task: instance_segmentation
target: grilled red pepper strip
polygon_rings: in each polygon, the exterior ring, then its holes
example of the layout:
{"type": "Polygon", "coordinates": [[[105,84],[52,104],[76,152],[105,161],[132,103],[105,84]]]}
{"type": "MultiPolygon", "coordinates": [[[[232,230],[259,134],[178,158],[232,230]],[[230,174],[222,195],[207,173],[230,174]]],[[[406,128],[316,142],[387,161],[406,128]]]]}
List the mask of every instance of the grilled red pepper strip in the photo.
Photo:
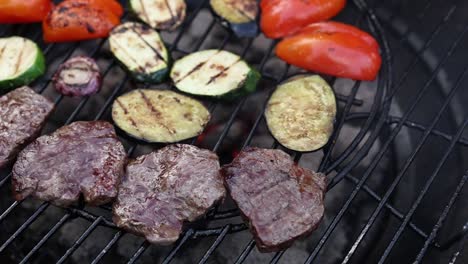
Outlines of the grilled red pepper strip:
{"type": "Polygon", "coordinates": [[[262,12],[261,19],[261,29],[266,36],[270,38],[281,38],[295,33],[308,24],[327,20],[337,15],[345,6],[347,0],[261,0],[261,7],[262,12]]]}
{"type": "Polygon", "coordinates": [[[52,7],[52,2],[49,0],[0,0],[0,23],[14,24],[19,23],[28,23],[41,22],[45,18],[52,7]]]}
{"type": "MultiPolygon", "coordinates": [[[[44,38],[45,42],[60,42],[75,41],[107,37],[111,30],[120,23],[120,18],[115,9],[105,9],[103,4],[93,4],[93,2],[104,2],[104,0],[100,1],[94,0],[66,0],[58,5],[51,11],[43,22],[44,38]]],[[[114,0],[106,0],[110,2],[114,0]]]]}
{"type": "Polygon", "coordinates": [[[277,56],[290,64],[312,71],[326,74],[334,76],[368,81],[375,80],[382,64],[378,43],[367,33],[352,26],[336,22],[323,22],[308,26],[295,35],[282,40],[278,45],[276,49],[277,56]]]}

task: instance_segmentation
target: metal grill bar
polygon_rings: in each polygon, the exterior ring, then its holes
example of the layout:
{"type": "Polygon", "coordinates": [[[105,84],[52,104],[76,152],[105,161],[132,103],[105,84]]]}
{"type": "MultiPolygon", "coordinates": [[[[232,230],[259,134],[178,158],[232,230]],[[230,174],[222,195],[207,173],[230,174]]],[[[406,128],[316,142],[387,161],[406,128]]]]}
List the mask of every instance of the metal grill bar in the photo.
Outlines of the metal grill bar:
{"type": "MultiPolygon", "coordinates": [[[[411,154],[405,163],[403,168],[391,185],[384,196],[363,230],[347,255],[344,261],[344,263],[348,262],[350,258],[353,254],[362,240],[365,235],[369,230],[371,226],[374,222],[383,207],[384,203],[386,203],[390,196],[393,192],[398,184],[405,174],[408,169],[428,138],[432,130],[436,125],[442,116],[443,112],[446,110],[455,94],[461,86],[463,80],[468,72],[468,64],[457,81],[456,85],[451,91],[448,97],[439,111],[433,121],[429,127],[425,132],[421,140],[418,144],[416,148],[411,154]]],[[[427,84],[428,88],[435,76],[433,75],[427,84]]],[[[462,38],[466,32],[468,32],[468,25],[461,36],[462,38]]],[[[400,130],[395,129],[396,133],[392,133],[392,136],[396,136],[400,130]]],[[[444,59],[439,66],[443,65],[445,61],[444,59]]],[[[402,124],[400,123],[398,127],[401,128],[402,124]]],[[[374,169],[372,165],[370,171],[374,169]]],[[[408,113],[412,113],[411,109],[408,113]]],[[[450,151],[453,149],[449,149],[450,151]]]]}
{"type": "Polygon", "coordinates": [[[404,219],[396,233],[393,237],[392,240],[386,249],[379,261],[382,264],[388,256],[390,252],[399,238],[419,205],[434,181],[436,176],[438,175],[443,166],[446,162],[450,154],[452,153],[453,149],[456,145],[457,140],[459,140],[468,124],[468,119],[466,119],[464,123],[460,128],[438,165],[430,177],[421,191],[419,195],[413,204],[413,205],[406,215],[404,219]]]}
{"type": "MultiPolygon", "coordinates": [[[[407,120],[403,122],[405,127],[418,130],[419,131],[424,131],[427,129],[427,125],[424,125],[420,123],[409,120],[407,120]]],[[[437,136],[445,140],[450,142],[452,140],[453,136],[453,135],[448,134],[436,129],[435,129],[431,131],[431,135],[437,136]]],[[[369,114],[367,113],[354,113],[349,115],[346,119],[346,121],[350,121],[352,120],[365,118],[369,116],[369,114]]],[[[389,116],[388,119],[387,123],[391,125],[396,124],[402,121],[400,117],[393,116],[389,116]]],[[[457,143],[464,146],[468,146],[468,139],[465,137],[461,137],[457,143]]]]}
{"type": "Polygon", "coordinates": [[[61,264],[65,262],[73,253],[84,241],[94,230],[99,224],[103,219],[102,215],[101,217],[100,215],[92,224],[92,225],[88,227],[88,228],[75,242],[57,262],[57,264],[61,264]]]}
{"type": "Polygon", "coordinates": [[[127,263],[128,264],[132,264],[136,262],[137,260],[144,252],[148,247],[149,245],[149,243],[146,239],[145,242],[144,240],[140,246],[127,263]]]}
{"type": "Polygon", "coordinates": [[[123,231],[118,231],[108,243],[105,247],[99,254],[92,262],[92,264],[96,264],[100,262],[105,255],[118,240],[124,235],[123,231]]]}
{"type": "MultiPolygon", "coordinates": [[[[440,136],[446,140],[453,141],[455,137],[436,130],[431,130],[425,126],[411,122],[402,118],[381,116],[385,111],[377,101],[369,113],[360,117],[367,119],[365,125],[349,147],[332,162],[331,158],[334,142],[325,148],[325,157],[322,161],[320,168],[330,172],[336,168],[339,172],[331,188],[344,178],[355,184],[358,192],[362,189],[382,205],[380,209],[384,206],[396,217],[402,221],[401,230],[407,225],[419,235],[429,241],[430,237],[410,221],[410,217],[405,216],[386,201],[375,193],[365,182],[359,181],[348,173],[367,152],[374,142],[371,137],[348,165],[339,169],[343,161],[349,158],[371,128],[374,128],[373,138],[377,137],[384,124],[398,124],[394,131],[399,130],[403,126],[418,129],[430,134],[440,136]]],[[[72,215],[82,217],[93,223],[66,253],[61,259],[67,259],[95,229],[99,225],[114,227],[113,223],[104,218],[92,215],[82,209],[71,208],[54,226],[28,254],[23,260],[22,264],[32,257],[42,246],[72,215]],[[94,228],[90,229],[95,224],[94,228]]],[[[228,233],[241,231],[246,229],[245,225],[241,224],[204,230],[188,229],[163,262],[168,264],[188,239],[207,236],[217,236],[216,240],[202,258],[201,263],[206,262],[228,233]]],[[[332,138],[337,139],[344,122],[351,120],[355,114],[350,114],[353,105],[362,105],[363,101],[355,98],[360,85],[356,83],[348,96],[337,95],[338,100],[345,102],[344,111],[340,113],[339,122],[332,138]]],[[[245,102],[245,98],[237,103],[214,146],[213,151],[218,151],[245,102]]],[[[119,83],[98,113],[95,119],[100,119],[106,114],[111,103],[121,92],[129,80],[128,74],[119,83]]],[[[183,25],[173,44],[168,46],[171,50],[186,54],[190,52],[177,49],[177,44],[181,38],[186,26],[192,22],[207,1],[203,1],[192,15],[183,25]]],[[[447,24],[454,10],[450,9],[448,14],[432,33],[430,37],[417,55],[423,54],[430,46],[435,36],[439,34],[443,25],[447,24]]],[[[262,72],[275,44],[273,41],[268,52],[262,60],[260,68],[264,78],[278,82],[282,81],[287,75],[290,66],[286,66],[283,76],[279,79],[262,72]]],[[[98,256],[92,261],[97,264],[112,247],[125,233],[121,231],[117,231],[98,256]]],[[[214,210],[209,214],[208,219],[222,219],[240,215],[237,209],[221,212],[214,210]]],[[[216,24],[217,20],[213,18],[201,37],[197,42],[193,51],[200,49],[209,34],[216,24]]],[[[249,145],[259,124],[263,121],[263,112],[255,118],[255,123],[244,142],[244,146],[249,145]]],[[[71,123],[79,114],[90,98],[84,97],[67,120],[65,124],[71,123]]],[[[244,262],[256,243],[252,239],[239,257],[236,263],[244,262]]],[[[145,241],[133,255],[128,263],[134,263],[150,245],[145,241]]],[[[15,202],[0,215],[0,222],[6,218],[21,202],[15,202]]],[[[279,252],[272,258],[271,263],[277,263],[285,252],[279,252]]],[[[396,91],[404,81],[405,75],[400,81],[394,92],[387,96],[389,103],[396,91]]],[[[93,57],[98,53],[105,41],[104,39],[91,53],[93,57]]],[[[40,88],[40,92],[44,91],[48,86],[51,80],[47,78],[40,88]]],[[[71,56],[79,44],[77,43],[66,55],[64,61],[71,56]]],[[[9,243],[28,227],[25,224],[15,234],[9,243]]],[[[230,33],[221,43],[223,48],[233,35],[230,33]]],[[[405,74],[409,75],[410,68],[416,65],[419,60],[418,55],[405,74]]],[[[11,174],[0,181],[0,188],[10,179],[11,174]]],[[[366,8],[364,2],[357,0],[355,4],[362,9],[366,8]]],[[[243,52],[243,58],[253,41],[249,41],[243,52]]],[[[425,13],[431,4],[429,0],[420,15],[425,13]]],[[[212,113],[218,104],[211,103],[209,108],[212,113]]],[[[59,95],[55,100],[57,106],[61,101],[63,96],[59,95]]],[[[104,75],[115,65],[115,61],[111,62],[104,75]]],[[[296,152],[295,161],[299,161],[302,155],[296,152]]],[[[48,54],[54,44],[47,46],[45,50],[48,54]]],[[[466,143],[464,139],[458,138],[455,143],[466,143]]],[[[369,10],[368,16],[375,20],[372,10],[369,10]]],[[[130,149],[131,154],[136,148],[137,144],[133,144],[130,149]]],[[[375,98],[379,98],[384,92],[380,91],[375,98]]],[[[31,223],[39,216],[38,209],[33,215],[38,214],[31,223]]],[[[1,34],[7,33],[10,28],[6,28],[1,34]]],[[[386,74],[391,77],[391,67],[386,74]]],[[[274,148],[278,147],[278,142],[274,141],[274,148]]],[[[379,86],[383,88],[384,82],[380,81],[379,86]]],[[[0,252],[6,247],[4,243],[0,252]]],[[[381,30],[377,23],[377,30],[381,30]]],[[[20,31],[27,28],[21,27],[20,31]]],[[[403,37],[409,36],[405,33],[403,37]]],[[[388,46],[383,48],[388,50],[388,46]]]]}
{"type": "Polygon", "coordinates": [[[430,234],[430,235],[426,240],[423,247],[422,248],[418,254],[416,258],[414,263],[420,263],[425,255],[426,252],[429,247],[429,246],[435,238],[439,229],[440,229],[444,222],[449,212],[459,195],[466,182],[468,179],[468,174],[465,174],[462,178],[458,185],[456,190],[449,201],[444,210],[430,234]]]}
{"type": "MultiPolygon", "coordinates": [[[[403,220],[404,216],[400,211],[387,202],[384,206],[391,212],[393,216],[397,217],[399,220],[403,220]]],[[[378,196],[369,186],[365,184],[363,187],[363,189],[367,194],[373,198],[378,202],[382,201],[382,197],[378,196]]],[[[409,225],[412,230],[417,234],[423,238],[427,238],[428,236],[427,234],[414,224],[414,223],[410,222],[409,225]]],[[[349,174],[347,174],[345,179],[347,179],[355,184],[356,184],[360,181],[359,180],[353,176],[349,174]]],[[[436,243],[433,245],[440,248],[440,245],[436,243]]]]}
{"type": "MultiPolygon", "coordinates": [[[[452,256],[449,263],[451,264],[455,264],[457,262],[458,258],[461,254],[463,250],[465,247],[466,243],[468,239],[468,233],[464,232],[466,233],[465,234],[460,241],[458,246],[455,252],[452,256]]],[[[464,227],[465,232],[468,229],[468,225],[467,223],[464,227]]]]}
{"type": "Polygon", "coordinates": [[[35,212],[35,213],[28,218],[15,232],[12,236],[9,237],[7,241],[3,243],[4,244],[0,246],[0,252],[4,252],[3,251],[7,246],[11,244],[11,242],[36,220],[45,210],[49,205],[49,204],[44,202],[41,205],[35,212]]]}
{"type": "Polygon", "coordinates": [[[188,230],[176,245],[169,253],[166,257],[163,262],[163,264],[169,264],[174,257],[175,257],[177,253],[185,242],[192,236],[194,232],[193,229],[189,229],[191,230],[188,230]]]}
{"type": "Polygon", "coordinates": [[[386,100],[390,101],[395,95],[403,86],[403,84],[407,79],[409,75],[414,69],[417,64],[421,59],[423,54],[427,51],[435,39],[437,35],[441,32],[442,28],[448,23],[455,12],[457,6],[453,4],[443,19],[438,25],[428,38],[423,46],[415,55],[412,61],[403,73],[392,92],[391,92],[386,100]]]}
{"type": "Polygon", "coordinates": [[[23,264],[27,263],[30,258],[42,247],[53,234],[57,231],[70,219],[71,215],[69,214],[65,214],[49,231],[34,247],[23,259],[19,264],[23,264]]]}
{"type": "Polygon", "coordinates": [[[319,250],[320,250],[325,242],[328,238],[332,231],[336,226],[361,188],[365,182],[370,176],[373,170],[380,161],[389,147],[391,143],[394,139],[401,129],[404,121],[406,121],[427,92],[428,89],[435,78],[435,77],[447,60],[453,53],[463,38],[468,29],[468,25],[464,28],[463,32],[457,39],[451,47],[448,52],[432,73],[431,77],[421,89],[419,89],[416,98],[413,98],[412,102],[413,102],[409,109],[404,115],[401,120],[402,122],[398,123],[397,127],[393,129],[392,133],[379,152],[376,157],[366,171],[359,183],[353,191],[349,198],[338,214],[327,229],[327,230],[307,261],[307,263],[311,263],[318,255],[319,250]]]}
{"type": "Polygon", "coordinates": [[[222,230],[222,231],[219,235],[215,241],[208,250],[199,262],[199,264],[203,264],[207,262],[208,260],[208,259],[215,250],[221,243],[225,237],[228,233],[231,227],[231,225],[227,224],[222,230]]]}

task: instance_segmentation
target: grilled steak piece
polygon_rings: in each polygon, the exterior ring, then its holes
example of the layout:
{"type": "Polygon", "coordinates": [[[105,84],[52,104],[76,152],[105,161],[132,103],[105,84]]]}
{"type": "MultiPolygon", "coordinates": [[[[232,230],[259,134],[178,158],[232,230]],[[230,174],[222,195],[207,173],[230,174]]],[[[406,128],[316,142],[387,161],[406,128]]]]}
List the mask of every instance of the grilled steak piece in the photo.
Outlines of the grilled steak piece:
{"type": "Polygon", "coordinates": [[[36,93],[30,87],[22,87],[8,93],[0,98],[0,168],[4,167],[12,162],[20,150],[38,136],[44,125],[46,120],[54,108],[54,104],[44,97],[36,93]]]}
{"type": "Polygon", "coordinates": [[[295,239],[305,236],[316,229],[324,214],[324,206],[323,201],[326,185],[324,175],[297,166],[287,154],[280,150],[272,150],[253,148],[249,148],[241,152],[231,164],[223,166],[222,171],[226,186],[232,197],[237,204],[255,237],[259,250],[263,252],[269,252],[281,250],[290,246],[295,239]]]}
{"type": "Polygon", "coordinates": [[[41,136],[23,150],[19,155],[13,169],[12,183],[15,199],[21,200],[31,195],[39,199],[61,206],[67,206],[78,201],[81,192],[86,202],[95,205],[105,204],[113,200],[117,195],[117,186],[123,173],[126,160],[126,151],[116,136],[114,128],[110,123],[101,121],[93,122],[76,122],[61,128],[50,135],[41,136]]]}
{"type": "Polygon", "coordinates": [[[178,144],[168,146],[155,152],[139,157],[134,161],[130,162],[121,183],[118,196],[113,209],[114,215],[113,219],[118,226],[138,235],[142,235],[149,241],[156,244],[168,244],[176,241],[181,233],[184,221],[193,221],[205,214],[208,209],[224,198],[225,194],[222,178],[219,172],[220,167],[217,155],[212,152],[189,145],[178,144]]]}

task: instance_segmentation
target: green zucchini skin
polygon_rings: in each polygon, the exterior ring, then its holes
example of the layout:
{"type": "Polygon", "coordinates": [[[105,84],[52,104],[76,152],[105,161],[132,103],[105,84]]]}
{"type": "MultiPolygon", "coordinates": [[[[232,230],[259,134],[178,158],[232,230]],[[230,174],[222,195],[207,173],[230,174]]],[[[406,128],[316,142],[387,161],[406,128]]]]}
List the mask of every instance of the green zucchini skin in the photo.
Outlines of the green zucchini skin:
{"type": "Polygon", "coordinates": [[[259,71],[251,67],[250,66],[251,71],[249,72],[245,81],[241,86],[240,88],[218,97],[217,98],[228,101],[233,101],[239,98],[250,94],[255,92],[257,89],[257,85],[261,78],[262,77],[259,71]]]}
{"type": "Polygon", "coordinates": [[[167,68],[160,70],[150,74],[146,74],[129,70],[125,65],[124,63],[119,60],[118,60],[122,67],[130,74],[133,79],[139,82],[145,83],[158,84],[163,82],[167,80],[169,76],[171,67],[172,67],[172,61],[169,55],[169,59],[167,62],[167,68]]]}
{"type": "Polygon", "coordinates": [[[15,88],[23,86],[28,85],[39,77],[43,75],[46,71],[46,67],[45,58],[40,48],[35,44],[38,53],[32,67],[31,67],[26,71],[22,74],[13,79],[5,80],[0,80],[0,92],[7,92],[15,88]]]}

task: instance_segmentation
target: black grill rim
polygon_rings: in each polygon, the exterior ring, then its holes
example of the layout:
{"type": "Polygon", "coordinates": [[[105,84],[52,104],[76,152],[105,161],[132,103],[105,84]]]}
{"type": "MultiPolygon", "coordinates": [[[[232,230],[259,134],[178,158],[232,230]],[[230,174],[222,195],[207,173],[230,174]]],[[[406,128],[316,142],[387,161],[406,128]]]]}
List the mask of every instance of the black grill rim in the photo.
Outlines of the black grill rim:
{"type": "MultiPolygon", "coordinates": [[[[349,250],[345,262],[351,257],[380,212],[385,207],[395,217],[401,221],[399,229],[379,261],[383,263],[407,225],[425,242],[414,262],[421,263],[429,247],[439,250],[447,250],[456,245],[457,250],[453,255],[454,260],[462,250],[467,240],[468,224],[459,232],[442,244],[434,240],[438,232],[468,179],[468,172],[460,178],[459,182],[437,223],[429,233],[424,231],[411,221],[411,217],[446,160],[457,144],[468,147],[468,139],[461,137],[468,122],[467,118],[454,136],[435,129],[438,120],[468,73],[468,65],[460,76],[433,122],[429,126],[413,122],[408,117],[435,78],[440,68],[458,47],[468,30],[468,24],[448,51],[425,85],[419,92],[412,108],[402,117],[390,116],[389,110],[393,97],[411,72],[411,68],[419,61],[417,55],[404,74],[396,83],[393,79],[392,54],[384,30],[373,10],[364,0],[353,0],[353,4],[360,10],[362,15],[357,19],[356,24],[366,21],[371,31],[378,39],[382,46],[384,66],[380,76],[372,110],[364,113],[350,113],[351,106],[363,104],[360,100],[355,98],[361,84],[357,81],[348,95],[337,94],[337,99],[346,104],[339,115],[331,142],[324,150],[325,155],[318,170],[327,174],[335,171],[339,172],[330,182],[328,188],[332,188],[345,179],[354,184],[355,188],[331,223],[305,263],[312,263],[357,194],[362,190],[379,203],[353,247],[349,250]],[[402,213],[388,202],[389,198],[429,135],[434,135],[444,139],[450,143],[438,167],[429,178],[420,195],[408,213],[402,213]],[[375,167],[402,127],[414,129],[424,132],[423,138],[384,196],[380,196],[366,184],[375,167]],[[396,125],[381,151],[360,179],[349,174],[367,154],[384,126],[396,125]],[[348,148],[332,160],[331,154],[344,123],[351,120],[365,120],[362,129],[348,148]],[[365,136],[370,132],[369,138],[363,143],[365,136]]],[[[108,251],[125,233],[117,228],[110,220],[86,211],[83,206],[69,208],[63,216],[43,237],[37,244],[23,259],[20,263],[26,263],[37,253],[47,240],[69,220],[78,217],[88,220],[91,224],[57,262],[64,263],[93,231],[100,225],[116,229],[115,234],[92,263],[98,263],[108,251]]],[[[222,242],[227,234],[247,230],[246,224],[240,223],[209,229],[187,229],[162,263],[169,263],[188,240],[208,236],[217,236],[214,242],[199,262],[204,263],[222,242]]],[[[50,206],[45,201],[36,210],[0,247],[0,254],[50,206]]],[[[168,46],[171,52],[190,53],[177,48],[177,44],[188,27],[208,1],[204,0],[185,21],[173,44],[168,46]]],[[[130,79],[127,74],[118,84],[113,92],[96,115],[95,120],[101,119],[115,98],[124,88],[130,79]]],[[[213,149],[214,153],[218,150],[246,99],[239,101],[213,149]]],[[[447,23],[457,6],[453,5],[443,20],[434,31],[418,54],[423,52],[429,47],[432,40],[447,23]]],[[[208,219],[222,219],[238,216],[237,210],[221,211],[214,210],[208,215],[208,219]]],[[[244,143],[243,148],[250,144],[264,116],[260,113],[244,143]]],[[[73,122],[90,98],[84,97],[64,124],[73,122]]],[[[214,18],[196,45],[194,51],[199,49],[211,30],[220,20],[214,18]]],[[[242,263],[253,249],[256,241],[251,240],[235,262],[242,263]]],[[[151,244],[144,241],[127,263],[134,263],[151,244]]],[[[14,201],[0,216],[0,222],[4,221],[11,212],[23,202],[14,201]]],[[[266,74],[262,78],[279,83],[288,76],[289,65],[280,78],[266,74]]],[[[260,63],[259,71],[263,73],[264,68],[276,43],[272,42],[266,55],[260,63]]],[[[51,78],[36,82],[36,92],[42,93],[49,85],[51,78]]],[[[103,38],[89,55],[95,58],[107,40],[103,38]]],[[[75,43],[65,56],[62,62],[69,58],[81,43],[75,43]]],[[[283,255],[284,250],[274,255],[270,263],[277,263],[283,255]]],[[[104,77],[117,64],[114,60],[103,72],[104,77]]],[[[247,43],[241,55],[245,56],[253,42],[253,38],[247,43]]],[[[8,182],[12,173],[0,180],[0,188],[8,182]]],[[[429,7],[433,1],[429,0],[418,16],[422,16],[429,7]]],[[[224,47],[233,35],[229,33],[222,42],[220,48],[224,47]]],[[[43,50],[47,55],[56,44],[50,44],[43,50]]],[[[138,144],[133,144],[127,153],[131,156],[138,144]]],[[[12,27],[5,27],[0,36],[5,36],[12,27]]],[[[62,94],[55,99],[55,103],[59,104],[63,98],[62,94]]],[[[26,26],[19,26],[17,32],[25,32],[26,26]]],[[[295,153],[294,158],[297,162],[301,157],[301,153],[295,153]]],[[[215,109],[216,103],[212,102],[209,107],[211,112],[215,109]]],[[[38,39],[41,35],[40,30],[32,39],[38,39]]],[[[276,148],[280,145],[276,140],[272,148],[276,148]]],[[[403,35],[402,39],[408,38],[409,31],[403,35]]],[[[332,86],[336,79],[331,79],[332,86]]],[[[193,138],[192,145],[197,140],[193,138]]]]}

